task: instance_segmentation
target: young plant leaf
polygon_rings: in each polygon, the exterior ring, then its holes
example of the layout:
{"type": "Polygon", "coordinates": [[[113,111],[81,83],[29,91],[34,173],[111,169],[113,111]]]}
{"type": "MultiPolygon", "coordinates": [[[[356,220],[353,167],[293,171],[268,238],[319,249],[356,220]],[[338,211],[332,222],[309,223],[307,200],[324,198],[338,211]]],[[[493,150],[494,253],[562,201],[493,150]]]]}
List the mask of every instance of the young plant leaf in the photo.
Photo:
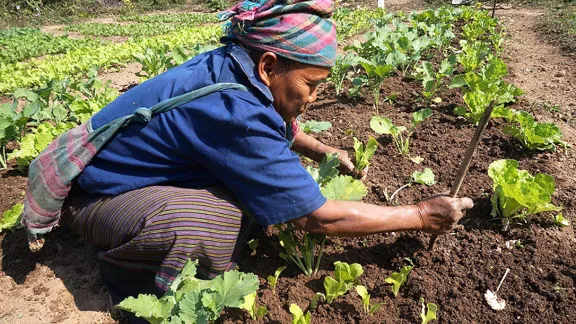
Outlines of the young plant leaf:
{"type": "Polygon", "coordinates": [[[436,304],[431,303],[427,303],[425,306],[423,299],[422,301],[422,306],[421,313],[420,315],[422,320],[421,324],[426,324],[431,321],[437,319],[437,312],[438,308],[436,304]]]}
{"type": "Polygon", "coordinates": [[[289,308],[290,312],[293,316],[292,324],[310,324],[310,319],[311,315],[310,312],[306,312],[306,314],[304,314],[301,308],[296,304],[291,304],[289,308]]]}
{"type": "Polygon", "coordinates": [[[366,146],[354,136],[355,163],[355,168],[360,171],[365,169],[370,163],[370,161],[376,151],[378,146],[378,142],[370,135],[366,146]]]}
{"type": "Polygon", "coordinates": [[[341,176],[341,175],[332,179],[321,189],[321,193],[328,199],[333,200],[345,200],[358,201],[362,199],[367,194],[367,190],[362,182],[353,178],[349,176],[341,176]]]}
{"type": "Polygon", "coordinates": [[[554,218],[554,224],[561,227],[565,227],[570,225],[570,223],[568,219],[563,216],[563,213],[558,213],[554,218]]]}
{"type": "Polygon", "coordinates": [[[274,291],[277,285],[279,276],[280,276],[281,272],[285,270],[286,268],[286,266],[282,266],[275,270],[274,276],[268,276],[267,279],[268,283],[273,291],[274,291]]]}
{"type": "Polygon", "coordinates": [[[414,128],[424,120],[429,117],[432,116],[432,110],[429,108],[425,108],[412,114],[412,124],[414,128]]]}
{"type": "Polygon", "coordinates": [[[15,204],[10,210],[3,212],[3,216],[0,220],[0,233],[4,230],[9,229],[7,230],[11,230],[18,226],[19,226],[20,215],[22,214],[24,208],[24,204],[15,204]]]}
{"type": "Polygon", "coordinates": [[[236,271],[228,271],[212,280],[210,290],[202,295],[202,304],[211,311],[213,315],[211,319],[214,320],[220,315],[224,307],[239,307],[243,304],[245,296],[257,290],[259,283],[257,276],[236,271]]]}
{"type": "Polygon", "coordinates": [[[400,272],[393,272],[391,276],[385,279],[386,283],[392,284],[392,292],[396,298],[398,294],[401,287],[406,281],[409,274],[413,268],[415,266],[412,264],[408,265],[401,268],[400,272]]]}
{"type": "Polygon", "coordinates": [[[428,186],[432,186],[436,183],[435,178],[435,176],[433,172],[430,168],[426,168],[421,172],[417,171],[412,174],[412,179],[415,183],[424,184],[428,186]]]}
{"type": "Polygon", "coordinates": [[[137,298],[129,297],[117,305],[116,308],[134,313],[138,317],[142,318],[153,324],[159,324],[163,323],[165,319],[169,317],[175,304],[169,300],[158,299],[155,295],[140,294],[137,298]]]}
{"type": "Polygon", "coordinates": [[[315,133],[319,133],[323,131],[325,131],[331,128],[332,124],[330,122],[324,121],[320,121],[310,120],[303,123],[301,123],[302,129],[306,134],[315,133]]]}

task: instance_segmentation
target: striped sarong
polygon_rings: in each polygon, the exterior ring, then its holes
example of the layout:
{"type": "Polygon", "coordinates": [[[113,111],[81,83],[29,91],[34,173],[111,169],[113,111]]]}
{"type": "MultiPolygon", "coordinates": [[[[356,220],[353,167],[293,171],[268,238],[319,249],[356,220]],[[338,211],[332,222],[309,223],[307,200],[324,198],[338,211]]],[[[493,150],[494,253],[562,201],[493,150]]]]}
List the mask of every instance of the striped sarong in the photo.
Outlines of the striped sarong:
{"type": "Polygon", "coordinates": [[[138,270],[156,272],[155,282],[158,287],[165,290],[182,269],[187,259],[199,260],[199,274],[208,277],[214,277],[230,268],[232,255],[238,238],[242,220],[242,211],[229,191],[222,187],[214,187],[203,189],[192,189],[163,186],[152,186],[124,193],[115,197],[96,197],[75,193],[66,200],[62,213],[62,224],[66,225],[89,242],[106,251],[98,256],[103,260],[130,270],[138,270]]]}

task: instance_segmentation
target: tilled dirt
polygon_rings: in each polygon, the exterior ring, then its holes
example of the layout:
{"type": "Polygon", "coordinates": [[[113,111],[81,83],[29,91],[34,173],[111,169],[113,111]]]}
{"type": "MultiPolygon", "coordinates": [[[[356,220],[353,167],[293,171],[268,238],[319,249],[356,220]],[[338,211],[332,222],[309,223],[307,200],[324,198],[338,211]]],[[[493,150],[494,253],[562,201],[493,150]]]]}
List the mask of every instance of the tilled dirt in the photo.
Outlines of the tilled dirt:
{"type": "MultiPolygon", "coordinates": [[[[520,161],[520,167],[533,173],[545,172],[555,177],[557,189],[553,202],[564,207],[564,214],[573,224],[576,219],[576,160],[573,152],[529,153],[522,149],[518,142],[502,132],[503,124],[498,120],[490,122],[459,195],[472,197],[476,206],[467,212],[455,233],[440,237],[433,251],[427,251],[428,235],[420,233],[393,233],[360,238],[329,238],[318,276],[307,279],[293,263],[282,273],[275,292],[266,287],[264,279],[286,262],[279,257],[280,247],[272,227],[260,239],[259,247],[254,255],[246,255],[239,270],[257,273],[262,283],[258,302],[269,310],[262,323],[290,323],[289,304],[296,303],[304,309],[315,292],[323,292],[323,278],[332,274],[334,261],[359,262],[366,272],[359,279],[372,295],[372,303],[386,302],[373,317],[363,315],[360,297],[352,291],[328,305],[323,301],[311,315],[314,323],[419,323],[420,299],[438,304],[439,323],[573,323],[576,316],[576,260],[574,227],[559,228],[552,225],[550,213],[530,218],[529,223],[515,225],[508,231],[503,231],[500,222],[490,215],[491,180],[487,174],[488,165],[496,159],[513,158],[520,161]],[[393,296],[384,279],[407,263],[403,258],[410,258],[416,266],[397,297],[393,296]],[[489,308],[482,296],[487,289],[495,290],[507,267],[511,271],[498,293],[508,303],[505,310],[497,312],[489,308]]],[[[107,293],[97,271],[93,248],[65,229],[59,229],[51,234],[44,249],[38,255],[28,252],[24,231],[0,235],[0,323],[115,323],[107,311],[107,293]]],[[[377,136],[379,147],[365,184],[370,192],[364,201],[380,205],[390,205],[385,198],[385,192],[391,193],[404,184],[414,171],[429,167],[435,171],[437,184],[431,187],[416,184],[399,192],[397,204],[409,204],[437,193],[448,191],[474,130],[474,126],[452,115],[452,109],[462,103],[458,91],[441,93],[443,103],[433,108],[434,116],[419,126],[411,140],[410,154],[425,159],[418,165],[399,155],[387,136],[377,136]]],[[[527,93],[513,108],[532,111],[539,119],[558,122],[565,134],[565,140],[574,145],[576,141],[574,122],[574,94],[571,90],[576,80],[573,59],[549,44],[540,43],[534,30],[538,11],[501,11],[510,37],[505,59],[511,72],[509,79],[527,93]],[[558,104],[560,110],[549,108],[558,104]]],[[[318,136],[325,143],[352,151],[353,136],[365,141],[372,133],[368,122],[375,112],[369,95],[357,102],[344,98],[335,98],[331,86],[321,88],[319,101],[311,107],[304,118],[330,121],[334,127],[318,136]]],[[[416,96],[421,90],[419,83],[395,77],[386,81],[382,95],[399,92],[397,102],[383,104],[379,111],[398,124],[408,124],[411,112],[421,108],[416,96]]],[[[21,201],[27,180],[22,174],[12,170],[0,172],[0,212],[21,201]]],[[[121,72],[105,74],[118,88],[134,83],[134,78],[121,72]]],[[[252,322],[244,311],[226,311],[223,322],[236,323],[252,322]]],[[[403,9],[417,8],[399,0],[397,5],[403,9]]]]}

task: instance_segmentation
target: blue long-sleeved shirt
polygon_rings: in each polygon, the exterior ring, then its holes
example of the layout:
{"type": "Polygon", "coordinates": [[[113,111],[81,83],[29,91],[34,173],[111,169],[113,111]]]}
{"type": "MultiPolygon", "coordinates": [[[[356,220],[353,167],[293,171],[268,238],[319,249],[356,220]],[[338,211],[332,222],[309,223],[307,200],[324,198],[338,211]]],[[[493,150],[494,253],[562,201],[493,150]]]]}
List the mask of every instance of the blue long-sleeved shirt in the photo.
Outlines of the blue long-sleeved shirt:
{"type": "Polygon", "coordinates": [[[146,124],[133,123],[122,130],[102,149],[76,180],[78,185],[89,194],[100,195],[113,195],[153,185],[165,185],[190,188],[203,188],[216,185],[223,185],[231,190],[242,206],[262,225],[278,224],[305,215],[322,206],[326,200],[320,192],[318,186],[301,164],[298,157],[290,149],[285,124],[272,105],[274,99],[269,89],[255,74],[255,65],[243,48],[233,43],[197,56],[187,62],[133,88],[116,99],[93,117],[92,122],[94,130],[114,119],[133,113],[136,108],[152,106],[161,101],[214,83],[225,82],[241,83],[249,88],[249,92],[238,90],[225,90],[211,94],[156,116],[146,124]]]}

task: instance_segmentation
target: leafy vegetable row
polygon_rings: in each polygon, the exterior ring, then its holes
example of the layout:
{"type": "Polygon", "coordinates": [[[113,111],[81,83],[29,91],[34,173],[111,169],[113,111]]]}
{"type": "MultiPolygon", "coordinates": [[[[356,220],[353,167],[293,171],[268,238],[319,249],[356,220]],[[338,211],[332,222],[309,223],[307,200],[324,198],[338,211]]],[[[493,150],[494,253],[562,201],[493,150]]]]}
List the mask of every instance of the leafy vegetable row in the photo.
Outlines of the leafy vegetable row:
{"type": "Polygon", "coordinates": [[[77,48],[94,47],[106,43],[100,40],[86,39],[71,39],[66,35],[56,37],[50,34],[44,33],[36,28],[13,28],[0,32],[0,67],[5,64],[16,62],[32,58],[50,54],[54,54],[65,53],[77,48]]]}
{"type": "Polygon", "coordinates": [[[154,37],[135,40],[130,40],[120,44],[108,44],[100,46],[73,50],[64,55],[46,57],[41,60],[36,58],[26,62],[19,62],[0,66],[0,94],[11,92],[19,88],[29,88],[46,84],[50,81],[66,76],[71,76],[84,73],[94,66],[105,68],[132,61],[134,53],[143,53],[148,49],[152,49],[163,47],[173,48],[185,46],[193,46],[199,44],[208,44],[217,42],[221,33],[220,26],[206,26],[195,28],[188,28],[154,37]]]}
{"type": "Polygon", "coordinates": [[[166,13],[168,14],[146,15],[135,15],[121,16],[118,21],[130,21],[152,23],[185,23],[189,24],[206,23],[214,23],[218,22],[217,15],[212,13],[166,13]]]}
{"type": "Polygon", "coordinates": [[[140,23],[124,25],[118,24],[92,23],[85,23],[81,24],[68,25],[65,29],[67,31],[73,31],[82,33],[83,35],[92,36],[129,36],[134,37],[158,35],[179,30],[184,28],[191,27],[193,23],[170,24],[166,23],[140,23]]]}

